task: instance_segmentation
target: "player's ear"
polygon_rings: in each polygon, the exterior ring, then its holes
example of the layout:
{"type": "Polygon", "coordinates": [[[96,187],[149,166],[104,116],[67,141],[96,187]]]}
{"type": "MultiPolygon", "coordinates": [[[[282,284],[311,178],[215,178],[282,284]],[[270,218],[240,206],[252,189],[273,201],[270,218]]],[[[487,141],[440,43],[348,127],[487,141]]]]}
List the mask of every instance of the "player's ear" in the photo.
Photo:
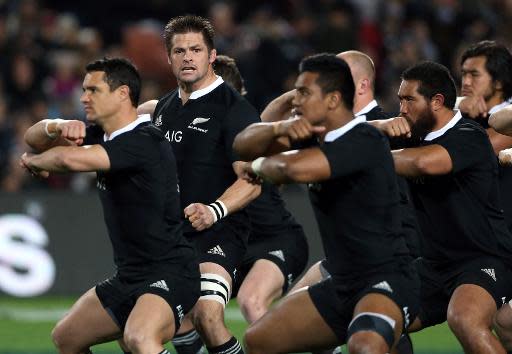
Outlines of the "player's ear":
{"type": "Polygon", "coordinates": [[[441,94],[435,94],[431,99],[431,107],[433,111],[436,111],[440,109],[444,106],[445,97],[441,94]]]}
{"type": "Polygon", "coordinates": [[[328,94],[327,100],[328,108],[331,109],[335,109],[339,106],[342,101],[341,93],[338,91],[333,91],[328,94]]]}
{"type": "Polygon", "coordinates": [[[211,64],[215,61],[217,54],[216,49],[212,49],[210,52],[209,57],[209,63],[211,64]]]}

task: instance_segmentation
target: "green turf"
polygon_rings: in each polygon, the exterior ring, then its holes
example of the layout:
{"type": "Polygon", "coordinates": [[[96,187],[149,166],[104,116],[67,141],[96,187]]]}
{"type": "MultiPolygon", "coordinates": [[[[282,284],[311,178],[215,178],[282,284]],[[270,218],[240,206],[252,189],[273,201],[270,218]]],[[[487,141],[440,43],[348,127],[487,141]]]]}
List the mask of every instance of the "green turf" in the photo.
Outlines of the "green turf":
{"type": "MultiPolygon", "coordinates": [[[[50,337],[50,332],[56,321],[54,318],[58,317],[62,310],[70,307],[74,300],[70,298],[48,297],[41,298],[21,299],[6,297],[0,297],[0,354],[49,354],[55,352],[50,337]]],[[[445,324],[422,331],[412,336],[416,354],[434,353],[441,354],[449,354],[462,353],[462,349],[445,324]]],[[[245,322],[235,317],[228,321],[228,326],[237,338],[241,339],[246,326],[245,322]]],[[[93,347],[94,354],[117,354],[121,353],[114,342],[93,347]]],[[[236,314],[236,304],[233,300],[229,306],[230,312],[236,314]]]]}

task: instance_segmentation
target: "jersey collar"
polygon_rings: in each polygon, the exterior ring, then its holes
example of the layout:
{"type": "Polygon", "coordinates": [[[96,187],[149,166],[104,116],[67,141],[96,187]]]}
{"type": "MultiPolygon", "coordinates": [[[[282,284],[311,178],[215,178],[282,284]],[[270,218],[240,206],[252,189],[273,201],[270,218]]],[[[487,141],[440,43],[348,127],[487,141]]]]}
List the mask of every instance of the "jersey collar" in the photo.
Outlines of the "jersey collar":
{"type": "MultiPolygon", "coordinates": [[[[222,84],[224,81],[221,76],[216,76],[217,78],[213,83],[204,88],[195,91],[190,94],[189,99],[197,99],[209,93],[222,84]]],[[[181,97],[181,90],[182,89],[178,88],[178,95],[180,99],[181,97]]]]}
{"type": "Polygon", "coordinates": [[[356,117],[341,127],[334,130],[330,131],[325,135],[324,142],[332,142],[340,137],[346,133],[358,124],[366,122],[366,117],[364,116],[359,116],[361,117],[356,117]]]}
{"type": "Polygon", "coordinates": [[[510,99],[492,107],[489,111],[489,112],[487,113],[492,114],[498,111],[507,106],[511,103],[512,99],[510,99]]]}
{"type": "Polygon", "coordinates": [[[148,114],[142,114],[144,115],[139,115],[137,119],[124,127],[113,132],[108,137],[106,133],[105,132],[104,137],[103,136],[104,141],[108,141],[112,140],[116,137],[124,133],[132,130],[137,126],[142,123],[151,121],[150,115],[148,114]]]}
{"type": "Polygon", "coordinates": [[[462,115],[460,111],[457,111],[457,112],[454,116],[445,126],[438,130],[428,133],[424,139],[426,141],[430,141],[435,139],[443,135],[450,129],[461,119],[462,119],[462,115]]]}
{"type": "Polygon", "coordinates": [[[378,105],[375,99],[369,103],[362,109],[358,112],[354,114],[355,116],[356,117],[365,115],[369,112],[374,108],[378,106],[378,105]]]}

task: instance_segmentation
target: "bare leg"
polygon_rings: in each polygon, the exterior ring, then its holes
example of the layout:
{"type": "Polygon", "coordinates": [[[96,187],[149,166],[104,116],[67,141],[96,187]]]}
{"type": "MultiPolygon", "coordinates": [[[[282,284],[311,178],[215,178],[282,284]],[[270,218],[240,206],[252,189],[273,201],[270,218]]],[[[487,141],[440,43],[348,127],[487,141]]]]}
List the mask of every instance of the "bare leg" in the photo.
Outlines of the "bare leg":
{"type": "Polygon", "coordinates": [[[279,267],[274,263],[265,259],[261,259],[256,261],[244,280],[237,295],[237,301],[245,318],[249,323],[253,323],[264,315],[267,311],[271,303],[281,295],[285,279],[279,267]]]}
{"type": "Polygon", "coordinates": [[[95,288],[92,288],[79,298],[66,315],[57,324],[52,333],[52,339],[59,353],[64,354],[77,354],[89,352],[89,347],[93,345],[111,341],[121,337],[121,330],[103,307],[95,292],[95,288]]]}

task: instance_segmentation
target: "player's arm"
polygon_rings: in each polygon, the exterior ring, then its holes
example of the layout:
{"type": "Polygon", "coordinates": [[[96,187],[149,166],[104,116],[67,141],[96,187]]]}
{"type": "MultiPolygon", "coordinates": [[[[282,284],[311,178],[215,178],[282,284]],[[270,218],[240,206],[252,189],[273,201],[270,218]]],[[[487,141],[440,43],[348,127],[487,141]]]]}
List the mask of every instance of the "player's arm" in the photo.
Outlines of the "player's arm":
{"type": "Polygon", "coordinates": [[[288,119],[292,114],[292,102],[295,95],[295,89],[285,92],[285,93],[271,101],[265,108],[261,114],[261,120],[264,122],[274,122],[288,119]]]}
{"type": "Polygon", "coordinates": [[[44,172],[77,172],[110,170],[110,161],[107,153],[101,145],[89,145],[87,146],[60,146],[52,148],[42,153],[38,154],[26,153],[22,155],[20,163],[22,166],[34,174],[44,176],[44,172]]]}
{"type": "MultiPolygon", "coordinates": [[[[240,210],[261,194],[261,186],[250,182],[241,178],[237,178],[237,180],[229,187],[225,191],[217,200],[207,205],[200,203],[193,203],[186,207],[184,211],[186,216],[192,225],[197,231],[201,231],[210,227],[216,222],[230,214],[240,210]]],[[[236,172],[239,165],[244,162],[238,161],[232,164],[236,172]]]]}
{"type": "Polygon", "coordinates": [[[317,134],[321,133],[325,131],[325,127],[317,126],[312,126],[305,118],[296,117],[282,121],[267,123],[256,123],[252,124],[239,133],[235,138],[233,145],[234,150],[243,160],[251,160],[261,156],[267,156],[276,154],[290,149],[292,142],[306,140],[317,134]]]}
{"type": "Polygon", "coordinates": [[[453,163],[449,153],[443,146],[436,144],[421,147],[401,149],[392,151],[395,167],[397,174],[407,177],[415,177],[427,175],[444,175],[450,173],[453,168],[453,163]]]}
{"type": "Polygon", "coordinates": [[[44,119],[30,127],[26,132],[24,138],[25,142],[32,148],[37,151],[45,151],[56,146],[66,146],[81,145],[85,137],[86,131],[85,125],[82,121],[74,120],[50,119],[44,119]]]}
{"type": "Polygon", "coordinates": [[[261,157],[253,161],[241,163],[236,173],[241,177],[253,183],[261,179],[275,184],[296,183],[306,183],[322,181],[328,179],[331,175],[331,171],[329,162],[324,154],[320,149],[315,147],[307,149],[290,151],[269,157],[261,157]]]}
{"type": "Polygon", "coordinates": [[[378,120],[368,121],[367,123],[373,126],[379,130],[385,135],[391,138],[402,137],[411,138],[411,132],[410,125],[404,117],[395,117],[393,118],[378,120]]]}
{"type": "Polygon", "coordinates": [[[137,114],[139,115],[146,114],[150,114],[150,116],[152,116],[154,112],[158,102],[158,100],[150,100],[140,104],[137,108],[137,114]]]}
{"type": "Polygon", "coordinates": [[[490,115],[488,122],[491,127],[498,133],[506,135],[512,135],[512,105],[509,105],[504,108],[490,115]]]}

